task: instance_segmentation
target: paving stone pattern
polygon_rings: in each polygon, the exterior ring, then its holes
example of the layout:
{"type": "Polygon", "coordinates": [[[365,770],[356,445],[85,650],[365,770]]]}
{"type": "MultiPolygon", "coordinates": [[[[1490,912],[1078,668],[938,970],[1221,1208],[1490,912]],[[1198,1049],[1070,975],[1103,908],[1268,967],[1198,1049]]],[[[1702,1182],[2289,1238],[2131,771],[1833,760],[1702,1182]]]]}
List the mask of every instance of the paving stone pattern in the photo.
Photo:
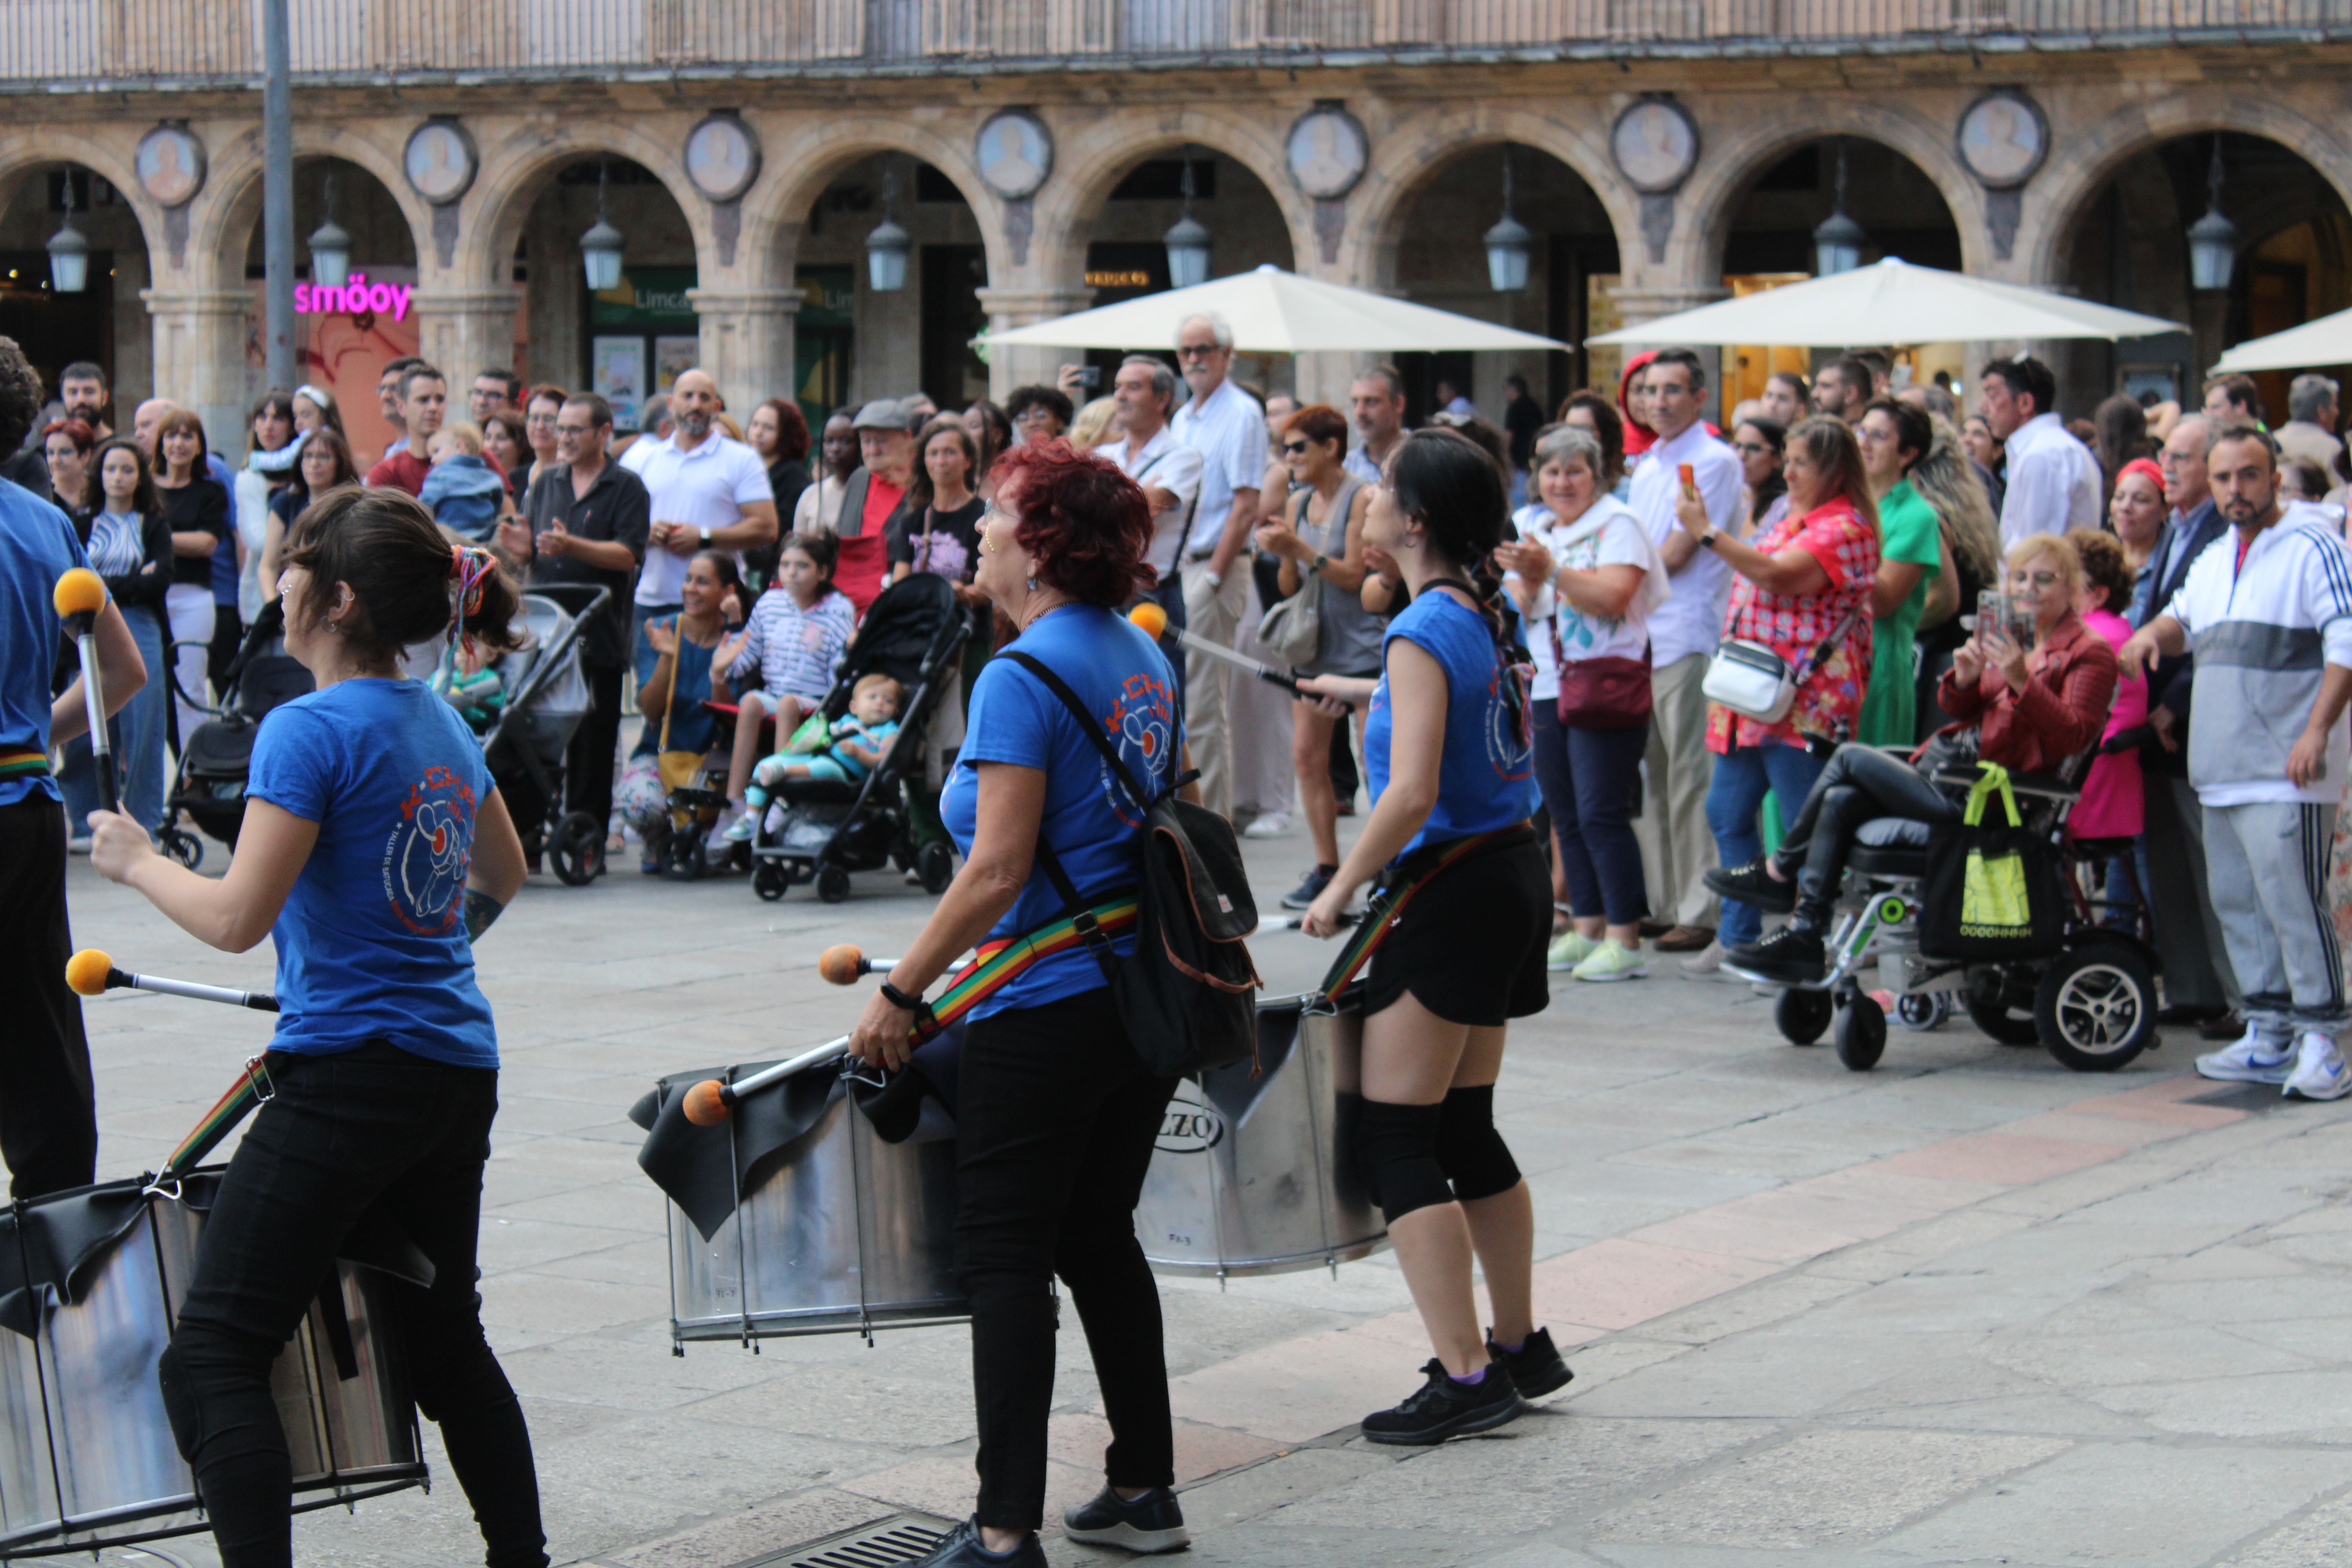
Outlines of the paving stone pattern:
{"type": "MultiPolygon", "coordinates": [[[[1516,1028],[1497,1109],[1537,1197],[1538,1306],[1578,1371],[1570,1389],[1497,1436],[1420,1453],[1368,1448],[1352,1425],[1412,1389],[1428,1349],[1391,1258],[1269,1279],[1162,1281],[1186,1509],[1202,1565],[1478,1564],[1519,1568],[1980,1563],[2289,1568],[2352,1562],[2352,1108],[2280,1104],[2183,1077],[2197,1042],[2184,1032],[2120,1075],[2079,1076],[1955,1023],[1931,1035],[1897,1030],[1874,1074],[1780,1042],[1766,1001],[1740,984],[1687,983],[1657,957],[1643,983],[1556,986],[1550,1011],[1516,1028]]],[[[741,881],[676,886],[622,870],[586,890],[537,879],[481,948],[506,1063],[481,1241],[486,1320],[530,1417],[556,1559],[620,1568],[726,1568],[906,1508],[961,1516],[972,1492],[968,1335],[953,1327],[670,1352],[663,1201],[633,1163],[639,1135],[622,1112],[660,1073],[776,1055],[843,1031],[859,1001],[815,976],[815,953],[839,939],[887,954],[916,930],[929,902],[890,873],[862,875],[849,903],[759,902],[741,881]]],[[[173,998],[113,995],[88,1005],[102,1116],[101,1174],[131,1174],[160,1160],[267,1037],[266,1017],[173,998]]],[[[427,1426],[436,1486],[298,1522],[298,1561],[363,1568],[479,1562],[470,1517],[427,1426]]],[[[76,935],[132,968],[214,983],[267,985],[269,955],[210,953],[77,861],[70,878],[76,935]]],[[[1105,1430],[1080,1335],[1061,1337],[1049,1508],[1096,1489],[1105,1430]]],[[[1329,949],[1283,932],[1255,944],[1275,993],[1310,985],[1329,949]]],[[[1297,879],[1304,839],[1248,845],[1265,906],[1297,879]]],[[[192,1568],[215,1563],[202,1538],[162,1546],[192,1568]]],[[[1052,1539],[1056,1565],[1121,1558],[1052,1539]]]]}

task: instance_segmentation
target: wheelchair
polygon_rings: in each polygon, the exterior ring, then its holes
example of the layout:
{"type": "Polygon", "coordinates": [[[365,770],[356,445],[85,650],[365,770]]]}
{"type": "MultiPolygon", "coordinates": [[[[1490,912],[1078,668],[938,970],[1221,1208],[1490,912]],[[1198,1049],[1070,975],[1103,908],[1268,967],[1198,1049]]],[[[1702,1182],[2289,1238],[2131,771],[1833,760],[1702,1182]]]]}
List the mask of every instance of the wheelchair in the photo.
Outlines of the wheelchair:
{"type": "MultiPolygon", "coordinates": [[[[2070,843],[2063,830],[2091,759],[2086,754],[2060,775],[2011,774],[2021,816],[2041,847],[2063,862],[2062,884],[2069,903],[2062,931],[2048,953],[1995,963],[1975,962],[1922,952],[1916,915],[1926,869],[1929,824],[1902,817],[1876,818],[1862,825],[1849,851],[1822,981],[1798,985],[1724,964],[1725,970],[1778,991],[1775,1025],[1790,1044],[1811,1047],[1828,1032],[1841,1062],[1852,1071],[1868,1071],[1881,1060],[1887,1040],[1887,1017],[1865,977],[1895,998],[1898,1019],[1912,1029],[1931,1029],[1959,1010],[2000,1045],[2042,1047],[2074,1071],[2117,1071],[2156,1044],[2160,962],[2154,949],[2133,931],[2098,922],[2106,904],[2084,893],[2082,872],[2122,847],[2109,843],[2070,843]]],[[[1945,772],[1934,776],[1937,785],[1966,791],[1971,775],[1945,772]]]]}

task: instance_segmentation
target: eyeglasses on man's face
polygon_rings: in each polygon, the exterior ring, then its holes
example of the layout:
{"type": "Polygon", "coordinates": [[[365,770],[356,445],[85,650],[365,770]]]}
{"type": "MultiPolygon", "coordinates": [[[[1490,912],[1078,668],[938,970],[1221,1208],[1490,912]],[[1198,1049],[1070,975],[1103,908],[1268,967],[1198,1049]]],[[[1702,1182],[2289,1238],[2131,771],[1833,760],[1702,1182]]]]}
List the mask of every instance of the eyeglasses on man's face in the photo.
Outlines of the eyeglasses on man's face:
{"type": "Polygon", "coordinates": [[[1219,345],[1212,342],[1205,343],[1181,344],[1176,351],[1180,359],[1206,359],[1219,352],[1219,345]]]}

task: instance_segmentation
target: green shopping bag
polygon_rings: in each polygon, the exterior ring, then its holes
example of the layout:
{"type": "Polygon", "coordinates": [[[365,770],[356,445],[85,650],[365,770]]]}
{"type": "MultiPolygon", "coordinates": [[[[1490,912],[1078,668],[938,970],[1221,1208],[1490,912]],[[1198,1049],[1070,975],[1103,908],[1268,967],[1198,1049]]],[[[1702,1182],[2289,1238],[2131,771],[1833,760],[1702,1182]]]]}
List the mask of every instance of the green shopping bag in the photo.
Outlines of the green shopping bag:
{"type": "Polygon", "coordinates": [[[1925,957],[1986,962],[2040,957],[2056,951],[2063,940],[2063,903],[2057,849],[2045,835],[2023,826],[2006,769],[1982,762],[1959,822],[1931,825],[1920,906],[1920,946],[1925,957]],[[1997,794],[2005,821],[1985,824],[1986,807],[1997,794]]]}

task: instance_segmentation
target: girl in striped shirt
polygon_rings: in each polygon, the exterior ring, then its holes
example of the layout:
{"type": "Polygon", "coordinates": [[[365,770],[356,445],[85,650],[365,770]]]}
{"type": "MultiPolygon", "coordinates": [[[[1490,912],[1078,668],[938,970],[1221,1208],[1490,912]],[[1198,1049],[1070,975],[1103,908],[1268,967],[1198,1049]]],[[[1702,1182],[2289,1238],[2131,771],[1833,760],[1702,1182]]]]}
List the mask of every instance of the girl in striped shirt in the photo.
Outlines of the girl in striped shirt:
{"type": "Polygon", "coordinates": [[[725,668],[727,682],[742,694],[727,784],[730,815],[741,811],[753,762],[760,755],[761,719],[774,717],[776,750],[824,700],[855,632],[856,613],[850,599],[832,585],[837,546],[833,536],[795,533],[787,536],[781,546],[776,583],[757,600],[741,632],[720,646],[712,663],[725,668]],[[755,668],[761,676],[759,688],[746,690],[741,684],[755,668]]]}

